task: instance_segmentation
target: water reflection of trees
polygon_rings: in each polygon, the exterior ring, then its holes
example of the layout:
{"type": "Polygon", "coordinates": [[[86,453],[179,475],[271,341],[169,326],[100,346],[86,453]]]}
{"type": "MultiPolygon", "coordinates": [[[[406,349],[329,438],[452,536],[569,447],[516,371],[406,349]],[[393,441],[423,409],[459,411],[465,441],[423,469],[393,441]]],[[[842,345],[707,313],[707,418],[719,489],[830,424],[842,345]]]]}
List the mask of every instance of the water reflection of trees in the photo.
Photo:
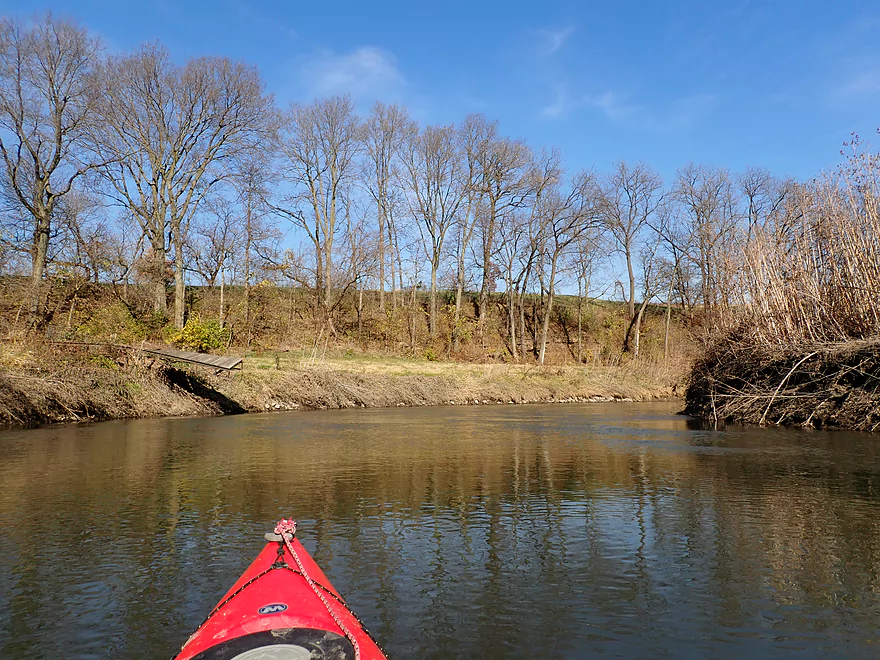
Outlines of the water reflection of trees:
{"type": "Polygon", "coordinates": [[[285,513],[300,518],[303,539],[343,593],[391,647],[431,656],[512,657],[518,647],[555,657],[575,657],[586,642],[598,648],[663,649],[673,638],[681,651],[702,649],[713,640],[750,640],[758,645],[825,630],[826,642],[864,636],[877,627],[878,546],[876,450],[864,440],[777,439],[765,450],[766,438],[738,436],[735,447],[682,445],[683,421],[663,419],[608,426],[599,415],[576,420],[557,412],[537,415],[518,409],[509,413],[423,411],[138,422],[33,431],[0,443],[0,521],[5,532],[0,542],[0,639],[14,640],[0,647],[0,655],[12,657],[47,645],[43,628],[56,617],[72,639],[67,655],[86,654],[99,637],[128,657],[153,657],[180,641],[255,553],[264,527],[285,513]]]}

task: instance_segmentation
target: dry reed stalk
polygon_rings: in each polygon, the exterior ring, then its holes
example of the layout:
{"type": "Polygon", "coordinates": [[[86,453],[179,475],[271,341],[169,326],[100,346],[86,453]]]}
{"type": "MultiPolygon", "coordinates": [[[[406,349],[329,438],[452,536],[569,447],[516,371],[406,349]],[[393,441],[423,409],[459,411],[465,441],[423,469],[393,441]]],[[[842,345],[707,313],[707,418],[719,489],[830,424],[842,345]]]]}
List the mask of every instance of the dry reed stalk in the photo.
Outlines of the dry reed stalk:
{"type": "Polygon", "coordinates": [[[872,158],[858,161],[858,168],[825,177],[800,187],[782,220],[754,229],[744,247],[739,285],[743,287],[743,311],[754,342],[764,345],[782,345],[809,342],[830,342],[864,338],[880,334],[880,193],[880,163],[872,158]]]}

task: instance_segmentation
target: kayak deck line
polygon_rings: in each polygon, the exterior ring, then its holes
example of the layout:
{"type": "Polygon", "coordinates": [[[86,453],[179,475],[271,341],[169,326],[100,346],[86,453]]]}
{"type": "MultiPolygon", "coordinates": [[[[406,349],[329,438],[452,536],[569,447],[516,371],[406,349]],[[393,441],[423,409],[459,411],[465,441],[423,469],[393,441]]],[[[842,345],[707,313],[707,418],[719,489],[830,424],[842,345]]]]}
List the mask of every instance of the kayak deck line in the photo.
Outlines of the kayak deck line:
{"type": "Polygon", "coordinates": [[[311,659],[316,660],[387,660],[387,656],[360,619],[346,603],[295,536],[296,524],[292,519],[280,521],[273,532],[265,535],[268,543],[251,565],[190,636],[173,660],[256,660],[260,658],[283,660],[311,659]]]}
{"type": "Polygon", "coordinates": [[[335,622],[352,644],[354,648],[355,660],[360,660],[361,655],[358,641],[342,620],[335,615],[329,603],[319,589],[317,583],[310,577],[291,542],[296,532],[296,520],[292,519],[283,519],[275,526],[274,533],[281,536],[282,540],[279,544],[281,550],[286,547],[300,569],[302,575],[312,590],[320,599],[335,622]]]}
{"type": "MultiPolygon", "coordinates": [[[[243,584],[235,591],[227,596],[219,603],[215,607],[208,615],[204,621],[197,627],[193,634],[203,627],[215,614],[235,597],[256,581],[274,570],[288,570],[297,575],[305,577],[302,573],[285,562],[283,558],[285,549],[284,544],[279,543],[278,554],[278,560],[267,568],[243,584]]],[[[314,583],[335,599],[342,605],[348,608],[344,600],[338,595],[322,584],[316,582],[314,583]]]]}

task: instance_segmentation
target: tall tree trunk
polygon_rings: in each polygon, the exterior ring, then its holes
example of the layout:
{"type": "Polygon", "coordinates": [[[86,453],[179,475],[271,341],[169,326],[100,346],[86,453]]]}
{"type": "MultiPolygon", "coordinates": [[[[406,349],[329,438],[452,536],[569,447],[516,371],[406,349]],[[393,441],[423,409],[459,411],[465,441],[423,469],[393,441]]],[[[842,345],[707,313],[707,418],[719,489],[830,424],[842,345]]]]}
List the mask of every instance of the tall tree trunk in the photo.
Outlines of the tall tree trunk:
{"type": "Polygon", "coordinates": [[[389,259],[390,273],[391,286],[392,308],[392,314],[396,309],[397,296],[396,294],[397,288],[396,284],[395,261],[393,253],[391,259],[389,259]]]}
{"type": "Polygon", "coordinates": [[[410,349],[412,354],[415,355],[416,339],[416,292],[417,284],[414,277],[411,289],[409,317],[410,343],[410,349]]]}
{"type": "Polygon", "coordinates": [[[458,281],[456,288],[454,314],[454,319],[452,333],[452,345],[454,350],[458,351],[460,347],[460,335],[461,309],[463,293],[463,281],[458,281]]]}
{"type": "Polygon", "coordinates": [[[460,346],[460,325],[461,309],[463,294],[465,273],[464,266],[464,247],[461,246],[457,262],[456,294],[455,298],[454,321],[452,333],[452,342],[454,350],[458,351],[460,346]]]}
{"type": "Polygon", "coordinates": [[[153,240],[153,274],[155,279],[154,284],[154,311],[163,315],[167,315],[167,288],[165,276],[166,268],[166,254],[164,240],[164,232],[160,230],[157,237],[154,233],[153,240]]]}
{"type": "Polygon", "coordinates": [[[550,316],[552,310],[552,306],[554,298],[554,294],[551,290],[548,295],[547,301],[544,312],[541,333],[539,358],[539,362],[542,366],[545,362],[545,358],[550,316]]]}
{"type": "Polygon", "coordinates": [[[175,270],[174,323],[177,328],[181,329],[184,327],[185,307],[185,283],[184,260],[182,233],[180,221],[174,223],[172,230],[172,234],[175,247],[175,270]]]}
{"type": "MultiPolygon", "coordinates": [[[[154,299],[153,303],[154,311],[163,315],[167,314],[167,289],[165,281],[156,281],[153,286],[153,295],[154,299]]],[[[163,260],[163,266],[164,264],[164,258],[163,260]]]]}
{"type": "Polygon", "coordinates": [[[32,272],[32,282],[30,298],[30,312],[33,323],[38,323],[42,310],[41,300],[42,296],[42,283],[46,272],[48,255],[48,247],[50,235],[51,218],[49,209],[41,208],[40,217],[35,219],[36,224],[33,239],[32,272]]]}
{"type": "Polygon", "coordinates": [[[554,255],[551,261],[551,269],[548,282],[547,298],[542,325],[540,347],[539,362],[542,366],[545,362],[546,346],[548,334],[550,318],[555,292],[555,280],[558,255],[554,255]]]}
{"type": "Polygon", "coordinates": [[[669,334],[671,315],[671,301],[667,299],[665,320],[664,343],[664,362],[668,359],[669,344],[669,334]]]}
{"type": "Polygon", "coordinates": [[[583,289],[582,278],[578,276],[578,293],[577,316],[577,360],[578,364],[583,364],[582,353],[582,315],[583,289]]]}
{"type": "MultiPolygon", "coordinates": [[[[393,243],[394,257],[396,260],[397,266],[398,286],[396,289],[393,280],[392,283],[392,304],[394,309],[396,310],[397,304],[397,293],[399,290],[401,299],[403,299],[405,289],[404,286],[404,271],[402,263],[402,256],[399,244],[399,239],[396,228],[393,234],[393,243]]],[[[393,226],[389,222],[389,228],[393,226]]]]}
{"type": "Polygon", "coordinates": [[[333,245],[337,216],[337,192],[338,172],[335,165],[331,163],[330,170],[330,187],[332,191],[329,202],[328,217],[325,217],[325,226],[323,252],[325,260],[324,267],[324,294],[322,302],[325,321],[328,325],[331,334],[335,334],[335,328],[330,317],[332,305],[333,271],[332,263],[333,253],[333,245]]]}
{"type": "Polygon", "coordinates": [[[358,286],[358,296],[357,313],[358,335],[358,343],[360,347],[362,340],[362,324],[363,302],[363,288],[360,286],[358,286]]]}
{"type": "Polygon", "coordinates": [[[512,283],[508,288],[508,314],[510,345],[513,359],[518,363],[519,359],[517,349],[516,324],[515,304],[516,300],[515,287],[512,283]]]}
{"type": "Polygon", "coordinates": [[[51,221],[48,210],[43,209],[40,218],[36,220],[33,238],[32,273],[32,279],[34,290],[38,290],[43,279],[47,267],[48,249],[50,234],[51,221]]]}
{"type": "Polygon", "coordinates": [[[486,234],[483,238],[482,273],[482,278],[479,299],[479,327],[480,337],[483,337],[485,323],[488,310],[488,302],[490,283],[492,248],[494,244],[495,222],[495,216],[496,212],[495,199],[490,202],[489,215],[489,224],[486,230],[486,234]]]}
{"type": "Polygon", "coordinates": [[[432,259],[432,264],[430,298],[429,325],[430,335],[432,339],[436,339],[437,329],[437,282],[438,258],[436,255],[433,261],[432,259]]]}
{"type": "Polygon", "coordinates": [[[220,326],[222,329],[225,325],[225,273],[223,268],[220,271],[221,282],[220,289],[220,301],[219,320],[220,326]]]}
{"type": "Polygon", "coordinates": [[[625,248],[625,253],[629,283],[629,290],[628,309],[629,319],[631,322],[635,315],[635,280],[632,261],[632,250],[630,245],[627,241],[625,248]]]}
{"type": "Polygon", "coordinates": [[[633,356],[638,358],[640,349],[640,332],[643,316],[649,300],[647,297],[643,302],[638,311],[635,319],[633,335],[633,356]]]}
{"type": "Polygon", "coordinates": [[[538,307],[539,299],[536,293],[532,295],[531,303],[532,313],[530,331],[532,343],[532,353],[535,358],[537,358],[539,354],[538,321],[538,307]]]}
{"type": "Polygon", "coordinates": [[[332,251],[332,244],[327,240],[324,245],[324,254],[325,258],[324,269],[324,289],[322,297],[322,315],[330,330],[330,334],[335,334],[335,329],[331,321],[330,316],[332,305],[332,251]]]}
{"type": "Polygon", "coordinates": [[[670,284],[667,295],[665,315],[664,344],[664,362],[668,359],[669,338],[669,333],[671,317],[671,301],[673,289],[673,284],[676,278],[672,277],[670,279],[670,284]]]}
{"type": "Polygon", "coordinates": [[[247,351],[250,347],[252,334],[251,327],[251,252],[253,240],[253,231],[251,210],[249,204],[246,213],[246,240],[244,256],[244,305],[245,327],[245,346],[247,351]]]}
{"type": "Polygon", "coordinates": [[[378,290],[379,288],[379,310],[383,315],[385,311],[385,292],[384,288],[385,284],[385,223],[384,204],[380,201],[379,206],[378,256],[379,266],[378,290]]]}
{"type": "Polygon", "coordinates": [[[324,284],[324,267],[323,248],[320,242],[319,228],[316,226],[314,243],[316,264],[315,279],[314,304],[314,308],[313,312],[315,327],[318,332],[323,332],[323,321],[321,314],[324,284]]]}
{"type": "Polygon", "coordinates": [[[72,326],[72,317],[74,312],[75,306],[77,299],[77,292],[74,292],[68,314],[66,330],[70,333],[72,326]]]}

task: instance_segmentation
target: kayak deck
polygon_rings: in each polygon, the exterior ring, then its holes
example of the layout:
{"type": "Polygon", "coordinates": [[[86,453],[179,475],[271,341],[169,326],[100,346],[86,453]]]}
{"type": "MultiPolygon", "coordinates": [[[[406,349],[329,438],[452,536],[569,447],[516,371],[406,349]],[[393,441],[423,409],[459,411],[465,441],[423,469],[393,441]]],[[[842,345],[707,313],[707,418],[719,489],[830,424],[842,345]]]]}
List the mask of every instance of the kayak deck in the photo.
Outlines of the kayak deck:
{"type": "Polygon", "coordinates": [[[290,534],[286,539],[276,533],[254,561],[186,642],[174,660],[387,660],[385,655],[321,570],[298,540],[290,534]]]}

